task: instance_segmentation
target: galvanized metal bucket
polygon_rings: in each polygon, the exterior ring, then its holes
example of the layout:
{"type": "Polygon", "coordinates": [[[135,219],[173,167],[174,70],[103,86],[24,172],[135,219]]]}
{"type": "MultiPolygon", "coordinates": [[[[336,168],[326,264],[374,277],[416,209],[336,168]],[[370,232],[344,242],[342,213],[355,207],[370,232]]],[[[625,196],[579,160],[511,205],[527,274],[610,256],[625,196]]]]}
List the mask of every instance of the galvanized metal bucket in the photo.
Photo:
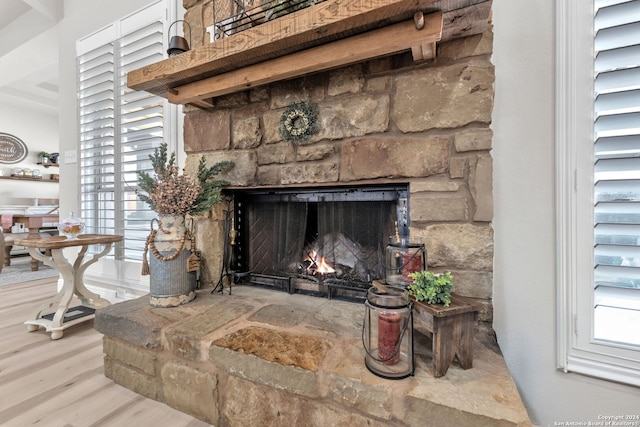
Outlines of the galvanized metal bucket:
{"type": "Polygon", "coordinates": [[[189,234],[185,234],[184,217],[178,216],[161,216],[160,221],[162,225],[154,240],[154,244],[158,254],[165,258],[172,258],[168,260],[159,259],[153,254],[149,254],[150,292],[150,304],[155,307],[175,307],[193,300],[196,296],[195,292],[197,281],[196,272],[188,272],[188,263],[191,251],[185,248],[190,248],[189,234]]]}
{"type": "MultiPolygon", "coordinates": [[[[174,259],[169,261],[163,261],[158,259],[154,256],[150,256],[150,289],[151,305],[157,307],[174,307],[189,302],[195,298],[196,280],[196,272],[187,272],[187,264],[191,251],[183,249],[179,255],[174,259]]],[[[162,255],[167,256],[173,253],[160,251],[162,255]]]]}

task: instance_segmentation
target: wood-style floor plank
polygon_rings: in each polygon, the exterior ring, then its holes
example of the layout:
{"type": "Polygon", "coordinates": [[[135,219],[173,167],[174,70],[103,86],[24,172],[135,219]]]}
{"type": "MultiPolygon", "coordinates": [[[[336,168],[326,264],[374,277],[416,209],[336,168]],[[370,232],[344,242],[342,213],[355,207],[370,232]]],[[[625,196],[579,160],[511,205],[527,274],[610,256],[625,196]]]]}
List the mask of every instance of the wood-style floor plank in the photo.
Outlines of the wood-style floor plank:
{"type": "Polygon", "coordinates": [[[8,326],[9,327],[0,328],[0,335],[1,339],[0,348],[0,360],[12,354],[22,348],[25,347],[37,345],[42,341],[50,341],[49,337],[39,333],[32,333],[25,336],[24,332],[27,331],[26,326],[21,323],[8,326]]]}
{"type": "Polygon", "coordinates": [[[9,427],[42,426],[50,427],[119,426],[132,425],[138,427],[203,427],[209,424],[173,409],[162,403],[146,398],[116,384],[103,375],[102,335],[94,330],[90,321],[66,329],[62,339],[53,341],[43,328],[34,332],[29,332],[23,323],[27,316],[43,301],[56,293],[56,278],[0,286],[0,425],[9,427]]]}
{"type": "Polygon", "coordinates": [[[35,359],[34,371],[21,377],[0,385],[0,412],[35,396],[40,399],[46,398],[49,394],[62,387],[70,380],[77,381],[87,372],[102,367],[102,350],[100,346],[92,346],[88,349],[74,354],[70,352],[64,360],[44,366],[45,362],[35,359]]]}
{"type": "Polygon", "coordinates": [[[101,355],[102,343],[101,338],[88,329],[78,334],[79,339],[71,341],[68,344],[61,340],[46,342],[48,351],[43,354],[42,347],[44,345],[20,347],[14,353],[0,359],[0,372],[2,375],[0,378],[0,386],[15,379],[23,379],[34,372],[43,371],[49,371],[53,368],[59,369],[59,363],[63,363],[76,355],[97,350],[101,355]]]}

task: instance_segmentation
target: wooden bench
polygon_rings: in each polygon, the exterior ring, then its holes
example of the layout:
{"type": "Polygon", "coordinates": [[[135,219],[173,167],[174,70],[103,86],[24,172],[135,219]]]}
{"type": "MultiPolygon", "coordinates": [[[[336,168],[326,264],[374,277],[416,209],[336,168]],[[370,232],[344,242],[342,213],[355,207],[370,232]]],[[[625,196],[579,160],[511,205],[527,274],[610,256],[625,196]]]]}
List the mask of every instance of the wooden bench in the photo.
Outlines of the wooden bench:
{"type": "Polygon", "coordinates": [[[414,301],[414,322],[428,330],[432,335],[433,371],[434,377],[444,376],[456,356],[462,369],[471,369],[473,364],[473,338],[476,313],[480,310],[478,305],[471,299],[452,294],[451,304],[447,307],[440,305],[432,305],[421,302],[414,301]]]}

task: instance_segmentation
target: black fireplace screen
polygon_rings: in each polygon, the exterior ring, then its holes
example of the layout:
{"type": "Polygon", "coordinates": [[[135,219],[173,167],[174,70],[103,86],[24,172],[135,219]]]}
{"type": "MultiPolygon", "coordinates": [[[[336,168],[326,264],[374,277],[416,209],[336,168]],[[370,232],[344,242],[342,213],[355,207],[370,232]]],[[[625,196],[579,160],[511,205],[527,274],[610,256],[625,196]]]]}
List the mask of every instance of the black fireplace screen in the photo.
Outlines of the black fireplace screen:
{"type": "Polygon", "coordinates": [[[406,187],[363,187],[346,189],[255,191],[236,192],[234,196],[235,204],[234,222],[237,235],[233,259],[232,270],[267,276],[296,278],[316,282],[331,280],[354,285],[368,286],[371,280],[384,278],[384,252],[389,236],[395,235],[396,231],[404,233],[408,223],[406,204],[406,187]]]}

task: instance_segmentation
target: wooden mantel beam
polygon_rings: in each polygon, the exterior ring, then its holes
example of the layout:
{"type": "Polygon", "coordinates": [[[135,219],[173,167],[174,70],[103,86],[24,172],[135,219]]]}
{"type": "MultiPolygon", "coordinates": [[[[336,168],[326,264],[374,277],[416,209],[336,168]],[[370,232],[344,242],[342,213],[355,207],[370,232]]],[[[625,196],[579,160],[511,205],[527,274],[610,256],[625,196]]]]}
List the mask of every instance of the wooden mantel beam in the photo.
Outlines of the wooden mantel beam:
{"type": "Polygon", "coordinates": [[[410,49],[414,46],[428,45],[441,40],[443,27],[443,16],[441,12],[435,12],[424,17],[424,26],[419,30],[413,20],[392,25],[284,56],[248,66],[239,69],[173,88],[168,95],[169,102],[177,104],[191,104],[206,108],[202,101],[215,97],[245,90],[262,85],[278,81],[290,79],[308,74],[332,69],[378,57],[384,56],[410,49]]]}
{"type": "MultiPolygon", "coordinates": [[[[409,19],[419,12],[432,14],[436,12],[442,12],[443,27],[441,41],[483,33],[489,24],[492,0],[326,0],[320,3],[205,45],[193,49],[187,52],[129,72],[127,76],[127,86],[133,89],[146,91],[167,98],[178,99],[175,88],[181,88],[181,98],[193,98],[185,93],[194,90],[196,82],[218,76],[225,79],[240,79],[248,73],[239,70],[259,64],[271,66],[285,78],[290,78],[281,62],[271,62],[278,58],[284,63],[291,61],[291,55],[325,45],[331,46],[317,52],[326,52],[332,58],[340,49],[342,54],[345,50],[334,43],[339,40],[360,35],[370,41],[385,37],[371,36],[375,32],[409,19]]],[[[435,42],[426,38],[402,48],[398,52],[410,47],[415,61],[427,60],[435,57],[435,42]]],[[[258,79],[249,81],[237,80],[234,84],[240,90],[262,84],[258,79]]],[[[204,108],[212,108],[212,100],[198,96],[191,104],[204,108]]],[[[368,59],[385,54],[373,51],[368,53],[368,59]]],[[[345,64],[354,62],[344,58],[335,60],[336,67],[342,60],[345,64]]],[[[423,35],[420,31],[409,31],[409,33],[423,35]]],[[[332,66],[319,64],[320,68],[332,66]]]]}
{"type": "MultiPolygon", "coordinates": [[[[137,90],[143,90],[163,96],[167,89],[203,78],[304,49],[410,18],[417,10],[428,9],[439,0],[327,0],[315,5],[211,43],[196,48],[184,53],[130,72],[127,81],[128,87],[137,90]]],[[[491,0],[454,0],[462,3],[477,2],[485,2],[491,0]]]]}

